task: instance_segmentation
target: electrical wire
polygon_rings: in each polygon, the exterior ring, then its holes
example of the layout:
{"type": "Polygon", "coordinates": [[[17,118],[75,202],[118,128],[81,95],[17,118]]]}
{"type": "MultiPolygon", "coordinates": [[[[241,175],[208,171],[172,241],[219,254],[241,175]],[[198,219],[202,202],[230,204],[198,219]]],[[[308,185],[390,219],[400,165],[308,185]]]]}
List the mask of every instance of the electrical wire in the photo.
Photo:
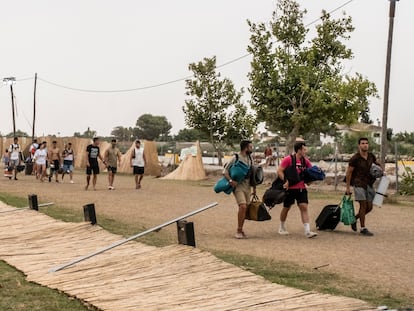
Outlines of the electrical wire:
{"type": "MultiPolygon", "coordinates": [[[[61,84],[47,80],[43,78],[39,77],[37,79],[45,83],[58,87],[74,91],[92,93],[118,93],[131,92],[145,90],[159,87],[179,82],[184,81],[193,77],[193,75],[188,75],[188,76],[169,81],[147,86],[125,89],[109,90],[105,90],[85,89],[72,87],[61,84]]],[[[215,68],[221,68],[236,62],[247,57],[251,55],[251,53],[248,53],[241,56],[219,65],[215,68]]],[[[355,0],[348,0],[348,1],[337,7],[328,12],[330,14],[334,13],[354,1],[355,0]]],[[[317,18],[304,26],[307,27],[319,21],[321,19],[317,18]]],[[[22,81],[26,80],[33,79],[33,77],[30,78],[20,79],[16,81],[22,81]]]]}

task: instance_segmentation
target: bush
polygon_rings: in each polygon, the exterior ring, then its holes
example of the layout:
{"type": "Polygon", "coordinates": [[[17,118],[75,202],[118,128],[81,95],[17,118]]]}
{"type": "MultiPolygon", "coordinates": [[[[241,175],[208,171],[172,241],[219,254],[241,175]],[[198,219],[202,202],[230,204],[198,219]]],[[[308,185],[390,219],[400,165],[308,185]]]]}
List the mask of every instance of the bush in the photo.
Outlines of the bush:
{"type": "Polygon", "coordinates": [[[409,167],[405,167],[406,171],[402,174],[402,178],[399,191],[401,195],[413,195],[414,193],[414,174],[411,168],[409,167]]]}

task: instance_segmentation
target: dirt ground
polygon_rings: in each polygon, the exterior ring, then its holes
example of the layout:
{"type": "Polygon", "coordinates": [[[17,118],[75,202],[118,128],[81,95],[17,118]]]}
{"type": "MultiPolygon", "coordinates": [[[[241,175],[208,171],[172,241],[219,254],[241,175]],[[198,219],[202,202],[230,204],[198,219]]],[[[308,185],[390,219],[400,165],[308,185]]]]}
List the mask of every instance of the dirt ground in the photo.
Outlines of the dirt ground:
{"type": "MultiPolygon", "coordinates": [[[[237,209],[232,195],[214,193],[212,188],[218,177],[210,175],[209,179],[199,182],[182,182],[166,180],[145,176],[142,189],[135,191],[133,176],[128,174],[116,176],[115,185],[117,190],[107,191],[107,173],[99,174],[96,192],[92,190],[85,191],[85,174],[78,170],[74,176],[75,184],[50,182],[41,183],[32,176],[19,175],[19,181],[0,178],[0,191],[23,196],[30,194],[37,194],[39,202],[54,202],[63,208],[82,210],[84,204],[95,203],[98,224],[101,215],[126,224],[139,224],[136,228],[152,227],[214,202],[218,202],[217,206],[188,219],[194,222],[197,247],[207,250],[219,250],[236,252],[275,260],[295,263],[308,268],[323,266],[320,270],[335,273],[361,281],[390,293],[405,294],[414,301],[414,203],[395,205],[386,204],[381,208],[375,207],[373,211],[367,218],[367,227],[376,234],[372,237],[363,237],[340,224],[334,232],[319,232],[315,239],[305,239],[298,209],[294,207],[289,214],[287,224],[290,235],[281,237],[277,232],[280,206],[276,206],[271,212],[273,220],[264,222],[246,221],[245,231],[249,238],[245,240],[237,240],[233,238],[236,227],[236,217],[237,209]]],[[[337,203],[341,191],[333,195],[331,191],[326,199],[311,199],[310,204],[311,225],[314,229],[314,221],[325,205],[337,203]]],[[[164,229],[172,235],[176,235],[175,225],[164,229]]],[[[310,188],[310,192],[321,192],[321,186],[315,185],[310,188]]],[[[258,187],[258,195],[263,194],[266,184],[258,187]]]]}

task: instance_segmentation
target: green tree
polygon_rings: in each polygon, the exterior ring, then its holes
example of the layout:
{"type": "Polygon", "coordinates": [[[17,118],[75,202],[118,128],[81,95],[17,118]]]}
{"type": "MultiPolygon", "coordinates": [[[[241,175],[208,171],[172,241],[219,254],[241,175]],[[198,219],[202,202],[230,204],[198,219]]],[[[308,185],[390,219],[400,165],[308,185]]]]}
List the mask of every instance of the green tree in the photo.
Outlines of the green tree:
{"type": "Polygon", "coordinates": [[[133,130],[134,136],[140,139],[151,140],[156,140],[163,141],[169,134],[172,127],[165,116],[154,116],[150,114],[144,114],[137,119],[136,126],[133,130]]]}
{"type": "Polygon", "coordinates": [[[85,130],[83,134],[82,134],[79,132],[74,132],[73,136],[75,137],[86,138],[92,138],[97,136],[97,132],[94,130],[92,130],[88,127],[86,131],[85,130]]]}
{"type": "Polygon", "coordinates": [[[271,21],[269,25],[262,23],[256,24],[248,21],[251,33],[250,44],[247,49],[253,56],[249,77],[251,84],[249,89],[251,94],[251,106],[257,113],[258,121],[264,121],[269,129],[274,132],[278,132],[287,137],[287,145],[291,148],[296,137],[310,132],[316,134],[329,132],[335,129],[335,123],[344,124],[351,124],[357,121],[361,114],[367,111],[369,96],[377,96],[376,86],[358,73],[353,76],[343,73],[343,67],[342,62],[352,58],[352,51],[345,46],[343,41],[349,39],[349,34],[354,29],[351,23],[351,18],[344,16],[334,21],[326,11],[322,11],[321,22],[316,27],[316,34],[314,38],[307,41],[308,30],[302,21],[307,10],[301,10],[298,3],[293,0],[279,0],[271,21]]]}
{"type": "Polygon", "coordinates": [[[361,132],[357,134],[355,133],[350,134],[348,133],[344,134],[340,141],[340,152],[349,154],[358,152],[358,142],[359,138],[364,137],[368,138],[369,142],[369,151],[374,153],[378,153],[380,149],[379,145],[375,143],[371,133],[367,132],[361,132]]]}
{"type": "Polygon", "coordinates": [[[29,135],[25,132],[21,130],[16,130],[15,134],[12,132],[9,133],[5,136],[8,138],[15,137],[13,136],[18,137],[29,137],[29,135]]]}
{"type": "Polygon", "coordinates": [[[203,141],[207,141],[209,137],[204,133],[199,130],[195,129],[189,129],[185,128],[180,130],[177,135],[173,136],[175,141],[187,142],[198,141],[196,140],[203,141]]]}
{"type": "Polygon", "coordinates": [[[133,138],[134,137],[133,132],[133,128],[131,127],[127,127],[117,126],[111,131],[111,135],[120,141],[131,141],[133,138]]]}
{"type": "Polygon", "coordinates": [[[240,102],[243,90],[237,91],[231,81],[226,78],[221,78],[221,74],[216,72],[216,57],[206,58],[197,63],[190,63],[189,68],[193,73],[193,78],[186,80],[186,94],[188,98],[185,101],[184,111],[186,124],[190,127],[200,131],[206,135],[218,154],[219,164],[222,165],[222,157],[221,153],[226,145],[232,145],[242,139],[251,137],[256,125],[254,117],[247,112],[247,107],[240,102]]]}

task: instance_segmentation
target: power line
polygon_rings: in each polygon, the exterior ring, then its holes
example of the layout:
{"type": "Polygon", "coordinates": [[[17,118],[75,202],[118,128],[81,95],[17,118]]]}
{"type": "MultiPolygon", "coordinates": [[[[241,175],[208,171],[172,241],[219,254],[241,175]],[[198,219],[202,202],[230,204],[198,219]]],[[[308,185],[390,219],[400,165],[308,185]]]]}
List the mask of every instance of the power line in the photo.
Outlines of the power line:
{"type": "MultiPolygon", "coordinates": [[[[147,86],[126,89],[108,90],[85,89],[72,87],[61,84],[44,79],[45,78],[38,77],[38,80],[51,85],[62,88],[74,91],[92,93],[116,93],[131,92],[145,90],[159,87],[179,82],[184,81],[193,77],[193,75],[188,75],[188,76],[169,81],[147,86]]],[[[251,52],[243,55],[222,64],[217,66],[217,68],[221,68],[236,62],[247,57],[251,55],[251,52]]],[[[331,14],[350,4],[354,0],[348,0],[348,1],[337,7],[327,13],[331,14]]],[[[321,19],[317,18],[304,26],[307,27],[319,21],[321,19]]],[[[21,81],[32,79],[34,78],[32,77],[23,79],[16,80],[21,81]]]]}

